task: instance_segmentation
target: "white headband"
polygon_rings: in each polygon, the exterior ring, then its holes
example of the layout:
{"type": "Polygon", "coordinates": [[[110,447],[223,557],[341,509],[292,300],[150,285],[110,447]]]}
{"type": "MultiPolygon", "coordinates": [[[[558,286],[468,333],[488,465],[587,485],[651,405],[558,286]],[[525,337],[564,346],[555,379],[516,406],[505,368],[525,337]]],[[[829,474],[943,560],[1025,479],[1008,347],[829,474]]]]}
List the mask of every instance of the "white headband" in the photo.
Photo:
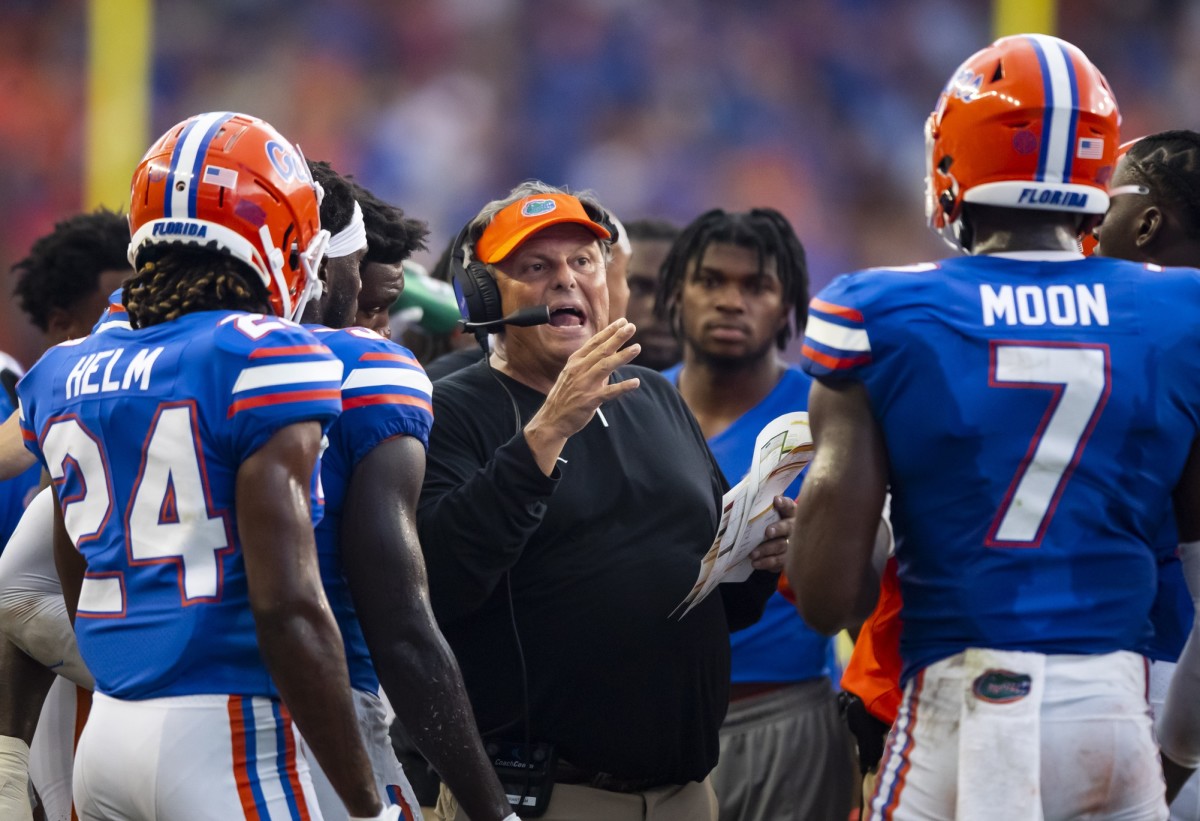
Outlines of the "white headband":
{"type": "Polygon", "coordinates": [[[368,246],[362,208],[356,200],[351,221],[345,228],[333,235],[329,241],[326,255],[330,258],[339,258],[349,256],[368,246]]]}

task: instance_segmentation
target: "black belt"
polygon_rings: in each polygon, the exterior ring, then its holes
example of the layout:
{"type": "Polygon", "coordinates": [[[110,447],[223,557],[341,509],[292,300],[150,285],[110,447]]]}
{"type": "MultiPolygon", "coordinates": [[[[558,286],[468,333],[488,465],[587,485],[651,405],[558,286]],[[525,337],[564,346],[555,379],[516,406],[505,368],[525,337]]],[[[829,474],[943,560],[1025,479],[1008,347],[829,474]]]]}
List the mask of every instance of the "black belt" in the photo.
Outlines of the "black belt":
{"type": "Polygon", "coordinates": [[[607,773],[583,769],[559,759],[556,766],[555,777],[556,784],[580,785],[602,790],[621,793],[636,793],[663,786],[671,783],[661,778],[627,779],[619,778],[607,773]]]}

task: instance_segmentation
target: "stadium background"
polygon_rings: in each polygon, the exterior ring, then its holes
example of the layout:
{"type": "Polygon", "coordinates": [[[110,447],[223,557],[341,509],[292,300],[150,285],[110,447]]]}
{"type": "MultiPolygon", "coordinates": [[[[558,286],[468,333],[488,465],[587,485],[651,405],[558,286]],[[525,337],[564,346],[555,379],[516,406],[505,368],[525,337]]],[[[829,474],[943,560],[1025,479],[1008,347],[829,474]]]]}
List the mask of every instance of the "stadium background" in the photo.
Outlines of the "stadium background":
{"type": "Polygon", "coordinates": [[[477,207],[527,177],[593,190],[624,219],[660,215],[682,223],[709,207],[775,206],[792,219],[808,250],[814,286],[849,268],[942,256],[945,250],[923,226],[923,121],[953,68],[1000,31],[1049,30],[1079,45],[1106,74],[1117,96],[1128,137],[1175,127],[1200,128],[1200,3],[1189,0],[1058,0],[879,0],[184,0],[0,0],[0,258],[5,284],[0,306],[0,346],[28,366],[41,351],[38,336],[14,303],[10,267],[54,221],[96,202],[120,207],[139,153],[166,127],[192,113],[216,109],[245,110],[273,123],[312,159],[327,159],[432,227],[427,263],[477,207]]]}

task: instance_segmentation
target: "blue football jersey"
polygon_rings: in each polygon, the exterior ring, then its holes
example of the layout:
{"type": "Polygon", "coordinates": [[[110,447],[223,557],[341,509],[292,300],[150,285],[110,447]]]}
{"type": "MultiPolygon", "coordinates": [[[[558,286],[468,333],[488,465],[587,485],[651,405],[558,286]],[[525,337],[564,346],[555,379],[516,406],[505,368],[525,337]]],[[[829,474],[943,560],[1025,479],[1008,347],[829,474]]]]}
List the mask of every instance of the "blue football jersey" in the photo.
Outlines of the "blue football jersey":
{"type": "MultiPolygon", "coordinates": [[[[753,625],[731,633],[731,681],[735,683],[758,682],[794,682],[829,676],[836,662],[832,639],[820,635],[806,625],[792,602],[776,591],[768,599],[762,616],[753,625]]],[[[736,484],[748,473],[754,454],[755,441],[763,428],[778,416],[791,412],[806,410],[811,378],[795,366],[789,366],[770,393],[720,433],[708,439],[708,444],[728,484],[736,484]]],[[[678,387],[682,363],[662,371],[663,375],[678,387]]],[[[798,494],[801,482],[799,477],[784,492],[793,500],[798,494]]]]}
{"type": "Polygon", "coordinates": [[[1200,305],[1200,272],[1074,255],[1030,254],[960,258],[901,269],[877,269],[839,277],[811,302],[802,366],[819,380],[860,380],[886,439],[902,593],[904,676],[970,646],[1080,655],[1142,648],[1157,582],[1155,544],[1196,430],[1200,405],[1200,340],[1191,306],[1200,305]]]}
{"type": "Polygon", "coordinates": [[[115,290],[108,298],[108,304],[91,331],[92,334],[118,328],[129,329],[130,325],[128,314],[123,304],[123,287],[115,290]]]}
{"type": "Polygon", "coordinates": [[[431,402],[432,384],[410,351],[363,327],[334,330],[317,326],[308,326],[344,365],[342,392],[343,413],[328,431],[329,445],[322,458],[321,479],[325,499],[324,514],[316,533],[322,579],[330,605],[343,635],[352,687],[367,692],[376,692],[379,686],[339,558],[340,531],[345,498],[355,466],[379,443],[397,436],[413,436],[427,448],[433,420],[431,402]]]}
{"type": "Polygon", "coordinates": [[[234,509],[237,468],[283,426],[313,419],[326,428],[340,410],[341,363],[300,326],[273,317],[223,311],[194,313],[138,332],[118,327],[52,348],[18,386],[25,443],[46,465],[57,487],[67,530],[89,565],[80,595],[76,626],[80,650],[102,693],[127,699],[206,693],[269,696],[275,691],[258,651],[234,509]]]}

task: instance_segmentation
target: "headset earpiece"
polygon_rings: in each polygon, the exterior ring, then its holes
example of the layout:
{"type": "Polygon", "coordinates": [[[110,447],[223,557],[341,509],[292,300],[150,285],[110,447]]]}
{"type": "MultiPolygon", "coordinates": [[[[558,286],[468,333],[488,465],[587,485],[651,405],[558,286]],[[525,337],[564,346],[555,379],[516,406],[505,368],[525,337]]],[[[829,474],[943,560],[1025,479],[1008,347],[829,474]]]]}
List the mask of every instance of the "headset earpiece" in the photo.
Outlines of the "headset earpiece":
{"type": "Polygon", "coordinates": [[[619,242],[620,236],[620,231],[611,215],[601,207],[595,206],[585,200],[579,201],[588,217],[606,229],[610,235],[608,240],[614,247],[619,242]]]}
{"type": "Polygon", "coordinates": [[[469,222],[459,233],[456,239],[451,257],[451,271],[460,297],[459,306],[464,319],[473,323],[493,322],[502,318],[500,294],[494,278],[485,264],[473,258],[464,263],[468,250],[470,227],[469,222]]]}

